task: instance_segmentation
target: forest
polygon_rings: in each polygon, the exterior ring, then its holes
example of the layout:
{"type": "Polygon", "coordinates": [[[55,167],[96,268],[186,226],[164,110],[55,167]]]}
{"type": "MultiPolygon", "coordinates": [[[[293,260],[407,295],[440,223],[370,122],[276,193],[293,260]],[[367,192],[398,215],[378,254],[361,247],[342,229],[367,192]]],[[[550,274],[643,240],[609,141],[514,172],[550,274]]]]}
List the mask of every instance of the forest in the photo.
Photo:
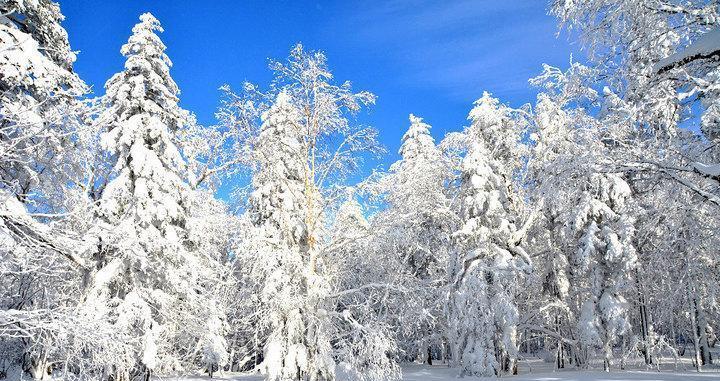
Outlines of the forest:
{"type": "Polygon", "coordinates": [[[125,67],[94,92],[72,68],[77,56],[70,46],[60,5],[50,0],[0,0],[0,379],[136,381],[168,377],[254,377],[270,381],[400,380],[420,364],[450,377],[521,377],[529,373],[527,364],[542,364],[551,371],[604,372],[679,369],[687,373],[718,371],[720,313],[720,4],[714,0],[552,0],[547,6],[561,30],[573,31],[588,57],[563,69],[544,64],[528,82],[540,91],[535,102],[515,108],[492,96],[492,89],[477,89],[477,101],[468,105],[467,124],[436,140],[420,109],[408,118],[398,160],[386,169],[358,176],[368,158],[386,155],[376,130],[357,118],[375,104],[376,96],[332,75],[325,53],[297,44],[283,57],[269,61],[270,82],[223,88],[213,125],[201,125],[192,111],[181,108],[160,21],[147,12],[128,28],[128,42],[119,48],[125,67]],[[239,183],[228,200],[218,197],[218,188],[239,183]]]}

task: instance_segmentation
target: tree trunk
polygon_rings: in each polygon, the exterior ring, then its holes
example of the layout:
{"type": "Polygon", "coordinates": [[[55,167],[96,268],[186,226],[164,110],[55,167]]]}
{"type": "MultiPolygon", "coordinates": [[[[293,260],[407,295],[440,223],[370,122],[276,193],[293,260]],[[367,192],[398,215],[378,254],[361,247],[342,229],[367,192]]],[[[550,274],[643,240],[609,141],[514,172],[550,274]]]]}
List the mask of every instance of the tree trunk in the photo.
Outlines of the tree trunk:
{"type": "Polygon", "coordinates": [[[31,376],[35,380],[45,380],[49,378],[50,374],[50,364],[44,356],[40,356],[38,357],[31,357],[29,365],[27,371],[31,376]]]}
{"type": "Polygon", "coordinates": [[[696,366],[696,370],[701,373],[702,363],[700,348],[700,339],[698,335],[696,316],[696,312],[694,310],[694,304],[693,302],[694,298],[690,287],[688,287],[688,297],[690,304],[693,309],[690,314],[691,324],[691,330],[693,334],[694,354],[694,362],[696,366]]]}
{"type": "Polygon", "coordinates": [[[565,356],[564,345],[562,339],[560,339],[562,336],[561,332],[561,328],[562,320],[560,316],[555,316],[555,331],[558,335],[556,355],[556,368],[561,369],[565,368],[565,356]]]}
{"type": "MultiPolygon", "coordinates": [[[[640,322],[640,326],[643,344],[641,349],[643,353],[644,359],[646,365],[651,365],[653,362],[650,352],[650,342],[651,338],[649,330],[649,318],[647,310],[646,301],[639,280],[637,281],[638,291],[638,302],[640,322]]],[[[637,278],[637,270],[636,272],[636,280],[637,278]]]]}
{"type": "Polygon", "coordinates": [[[712,365],[712,357],[709,344],[707,332],[707,323],[705,311],[697,297],[695,294],[694,303],[696,318],[696,327],[700,352],[700,360],[702,361],[702,365],[712,365]]]}

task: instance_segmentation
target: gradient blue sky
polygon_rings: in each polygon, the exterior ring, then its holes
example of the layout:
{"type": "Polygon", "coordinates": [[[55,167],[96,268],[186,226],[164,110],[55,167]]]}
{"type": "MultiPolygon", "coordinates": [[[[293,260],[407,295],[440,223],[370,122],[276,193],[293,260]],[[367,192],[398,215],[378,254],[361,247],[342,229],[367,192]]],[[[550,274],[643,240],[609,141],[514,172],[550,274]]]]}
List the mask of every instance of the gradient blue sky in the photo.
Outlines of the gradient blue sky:
{"type": "Polygon", "coordinates": [[[172,74],[181,89],[181,106],[196,113],[200,122],[211,125],[220,94],[218,87],[226,83],[237,88],[245,79],[265,86],[269,82],[268,58],[284,58],[295,43],[302,42],[307,48],[324,50],[337,80],[351,80],[356,90],[369,90],[378,96],[378,102],[361,120],[378,128],[382,142],[388,150],[388,156],[367,165],[386,167],[396,159],[401,137],[408,125],[408,113],[415,113],[431,124],[437,142],[448,132],[462,129],[473,101],[486,90],[514,107],[535,100],[536,91],[526,81],[540,72],[542,62],[566,68],[571,54],[579,58],[578,49],[564,32],[557,36],[557,21],[546,13],[549,1],[538,0],[354,1],[305,1],[161,0],[147,1],[59,0],[73,49],[79,51],[75,69],[98,95],[102,95],[104,82],[114,73],[122,70],[124,60],[119,51],[142,12],[152,12],[161,22],[166,31],[160,36],[168,47],[167,53],[174,62],[172,74]]]}

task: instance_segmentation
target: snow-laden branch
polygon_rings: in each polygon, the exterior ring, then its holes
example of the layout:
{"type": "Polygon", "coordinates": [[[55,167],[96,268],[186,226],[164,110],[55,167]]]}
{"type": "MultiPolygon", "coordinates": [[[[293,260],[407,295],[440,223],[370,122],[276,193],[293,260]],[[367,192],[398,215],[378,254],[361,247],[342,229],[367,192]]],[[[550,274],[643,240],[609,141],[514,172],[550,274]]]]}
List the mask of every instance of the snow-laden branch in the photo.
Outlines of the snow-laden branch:
{"type": "Polygon", "coordinates": [[[673,54],[657,63],[654,68],[657,74],[661,74],[673,69],[681,67],[693,62],[701,60],[708,60],[712,62],[720,62],[720,27],[704,34],[680,52],[673,54]]]}
{"type": "Polygon", "coordinates": [[[678,175],[678,172],[686,172],[699,174],[706,178],[717,180],[715,173],[717,170],[718,165],[705,165],[697,162],[693,163],[691,167],[681,167],[650,161],[640,161],[642,162],[627,163],[618,167],[619,171],[630,171],[634,170],[647,171],[654,171],[662,174],[668,178],[673,180],[715,205],[720,207],[720,196],[711,192],[705,190],[696,184],[678,175]]]}
{"type": "Polygon", "coordinates": [[[326,298],[336,298],[361,292],[368,289],[380,289],[391,290],[402,293],[406,293],[410,291],[402,286],[396,284],[384,283],[369,283],[364,285],[351,289],[341,291],[331,294],[327,295],[326,298]]]}
{"type": "Polygon", "coordinates": [[[52,234],[48,232],[44,232],[37,224],[24,218],[20,218],[8,213],[0,212],[0,219],[7,228],[10,233],[14,235],[17,239],[32,247],[49,250],[65,257],[72,263],[82,269],[88,269],[87,262],[75,252],[62,243],[52,234]]]}
{"type": "Polygon", "coordinates": [[[577,340],[564,337],[558,333],[550,330],[542,326],[531,324],[521,324],[516,327],[520,330],[528,329],[527,330],[535,331],[562,341],[573,346],[578,344],[577,340]]]}

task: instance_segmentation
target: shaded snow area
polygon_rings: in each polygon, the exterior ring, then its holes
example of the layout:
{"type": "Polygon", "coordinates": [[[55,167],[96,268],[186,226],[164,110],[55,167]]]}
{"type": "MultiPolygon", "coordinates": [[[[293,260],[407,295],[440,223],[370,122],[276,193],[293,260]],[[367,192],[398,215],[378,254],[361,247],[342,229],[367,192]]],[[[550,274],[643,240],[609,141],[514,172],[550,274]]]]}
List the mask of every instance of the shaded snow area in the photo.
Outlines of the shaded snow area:
{"type": "MultiPolygon", "coordinates": [[[[552,371],[553,364],[545,363],[538,359],[520,362],[520,374],[516,376],[509,376],[500,378],[503,379],[517,381],[630,381],[638,380],[655,381],[673,381],[677,380],[690,381],[707,381],[720,380],[720,368],[716,367],[707,369],[702,373],[696,373],[689,362],[684,361],[678,365],[678,369],[676,371],[670,360],[659,371],[642,369],[630,370],[614,370],[608,373],[598,369],[584,371],[576,370],[570,370],[552,371]]],[[[458,380],[468,381],[485,380],[491,380],[494,378],[485,378],[469,377],[459,378],[457,369],[441,365],[432,366],[413,364],[407,364],[402,367],[403,371],[403,381],[435,381],[458,380]]],[[[237,381],[263,381],[263,376],[259,374],[249,374],[233,373],[216,376],[212,380],[237,381]]],[[[175,380],[188,381],[211,380],[206,376],[187,377],[170,377],[160,378],[156,380],[175,380]]],[[[346,381],[340,375],[336,381],[346,381]]]]}

